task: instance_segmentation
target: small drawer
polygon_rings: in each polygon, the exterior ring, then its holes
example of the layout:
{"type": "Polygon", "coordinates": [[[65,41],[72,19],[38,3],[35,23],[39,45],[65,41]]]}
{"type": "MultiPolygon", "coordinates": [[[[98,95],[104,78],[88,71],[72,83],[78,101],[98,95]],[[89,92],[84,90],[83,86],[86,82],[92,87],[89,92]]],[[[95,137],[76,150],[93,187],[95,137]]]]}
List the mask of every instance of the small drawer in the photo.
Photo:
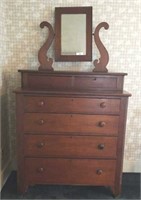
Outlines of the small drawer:
{"type": "Polygon", "coordinates": [[[64,134],[71,133],[77,133],[102,134],[113,135],[117,135],[118,133],[119,116],[101,115],[93,115],[67,114],[55,114],[35,113],[25,113],[24,116],[24,120],[23,125],[25,134],[26,133],[59,133],[66,133],[64,134]]]}
{"type": "Polygon", "coordinates": [[[71,98],[55,97],[35,96],[25,96],[24,99],[24,106],[25,112],[38,112],[57,113],[86,113],[99,114],[97,113],[104,114],[118,114],[120,111],[120,99],[109,99],[89,98],[71,98]]]}
{"type": "Polygon", "coordinates": [[[92,77],[87,77],[83,76],[79,77],[80,76],[76,76],[74,80],[74,84],[77,89],[95,90],[113,90],[117,89],[117,82],[118,78],[116,76],[106,77],[96,75],[92,77]]]}
{"type": "Polygon", "coordinates": [[[117,138],[115,137],[110,137],[90,136],[65,136],[59,135],[61,136],[55,135],[25,135],[24,138],[24,152],[25,156],[38,156],[59,157],[72,157],[76,158],[80,157],[85,158],[97,157],[102,158],[116,158],[117,144],[117,138]]]}
{"type": "Polygon", "coordinates": [[[115,178],[116,160],[105,160],[83,159],[69,159],[39,158],[26,158],[25,161],[25,169],[26,179],[28,183],[35,183],[35,182],[39,184],[45,183],[50,184],[79,184],[79,185],[83,184],[88,185],[113,185],[115,180],[115,178]]]}

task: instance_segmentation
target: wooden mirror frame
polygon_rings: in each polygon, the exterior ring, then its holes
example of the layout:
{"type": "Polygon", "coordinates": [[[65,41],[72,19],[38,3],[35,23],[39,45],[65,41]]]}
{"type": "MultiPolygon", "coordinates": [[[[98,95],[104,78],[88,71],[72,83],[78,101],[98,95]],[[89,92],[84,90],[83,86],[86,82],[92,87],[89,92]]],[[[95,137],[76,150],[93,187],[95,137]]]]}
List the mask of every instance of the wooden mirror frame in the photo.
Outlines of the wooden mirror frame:
{"type": "Polygon", "coordinates": [[[56,34],[55,41],[55,61],[92,61],[92,7],[56,7],[55,10],[55,36],[56,34]],[[84,55],[61,55],[61,15],[63,14],[86,14],[86,54],[84,55]]]}
{"type": "Polygon", "coordinates": [[[99,33],[101,28],[105,28],[106,30],[109,28],[109,24],[105,22],[100,22],[102,23],[98,24],[93,34],[92,33],[92,7],[58,7],[55,12],[56,26],[55,25],[56,34],[55,34],[52,26],[49,22],[45,21],[43,21],[40,25],[41,28],[47,27],[49,32],[48,35],[47,39],[38,52],[38,60],[40,64],[39,68],[37,69],[40,71],[52,71],[54,70],[52,66],[53,62],[53,59],[48,57],[47,52],[49,49],[53,41],[54,37],[56,38],[55,43],[55,60],[58,61],[91,61],[92,59],[92,35],[94,36],[94,40],[100,54],[100,58],[99,59],[95,59],[93,63],[94,67],[93,72],[108,72],[108,70],[106,67],[109,61],[109,55],[107,50],[103,44],[100,38],[99,33]],[[61,14],[64,14],[62,13],[79,14],[86,14],[86,55],[61,55],[61,23],[61,14]]]}

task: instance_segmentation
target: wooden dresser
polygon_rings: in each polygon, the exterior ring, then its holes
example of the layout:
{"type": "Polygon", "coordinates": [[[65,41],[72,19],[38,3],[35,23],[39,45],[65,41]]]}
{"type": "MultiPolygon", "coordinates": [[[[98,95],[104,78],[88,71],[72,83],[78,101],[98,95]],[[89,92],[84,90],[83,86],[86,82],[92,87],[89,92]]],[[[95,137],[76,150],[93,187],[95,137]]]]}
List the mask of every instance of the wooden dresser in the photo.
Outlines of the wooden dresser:
{"type": "Polygon", "coordinates": [[[119,195],[121,190],[123,157],[125,132],[128,97],[131,95],[123,90],[123,85],[125,73],[105,73],[83,72],[58,72],[51,71],[46,72],[27,70],[18,70],[21,73],[22,87],[16,90],[17,139],[18,153],[18,190],[23,193],[31,186],[37,184],[87,185],[100,186],[109,186],[115,196],[119,195]]]}

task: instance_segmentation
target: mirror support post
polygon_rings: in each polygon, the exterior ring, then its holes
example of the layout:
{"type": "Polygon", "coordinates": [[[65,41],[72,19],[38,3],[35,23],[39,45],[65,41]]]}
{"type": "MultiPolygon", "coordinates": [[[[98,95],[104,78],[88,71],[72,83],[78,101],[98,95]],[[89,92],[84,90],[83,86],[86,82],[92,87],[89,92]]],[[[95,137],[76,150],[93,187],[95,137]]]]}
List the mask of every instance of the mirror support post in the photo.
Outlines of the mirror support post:
{"type": "Polygon", "coordinates": [[[103,44],[100,39],[99,34],[100,29],[103,27],[107,30],[109,28],[109,24],[105,22],[101,22],[96,28],[94,34],[93,33],[94,37],[95,43],[100,53],[100,58],[95,60],[94,61],[93,63],[95,67],[93,71],[94,72],[108,72],[107,68],[106,67],[109,61],[109,56],[108,52],[103,44]]]}
{"type": "Polygon", "coordinates": [[[49,30],[49,32],[48,37],[46,41],[43,45],[38,52],[38,60],[40,64],[39,68],[37,69],[40,71],[49,70],[53,71],[53,66],[52,68],[53,60],[53,59],[48,57],[47,54],[47,52],[50,47],[55,36],[55,34],[51,25],[51,24],[46,21],[43,21],[40,25],[41,28],[44,28],[46,26],[49,30]]]}

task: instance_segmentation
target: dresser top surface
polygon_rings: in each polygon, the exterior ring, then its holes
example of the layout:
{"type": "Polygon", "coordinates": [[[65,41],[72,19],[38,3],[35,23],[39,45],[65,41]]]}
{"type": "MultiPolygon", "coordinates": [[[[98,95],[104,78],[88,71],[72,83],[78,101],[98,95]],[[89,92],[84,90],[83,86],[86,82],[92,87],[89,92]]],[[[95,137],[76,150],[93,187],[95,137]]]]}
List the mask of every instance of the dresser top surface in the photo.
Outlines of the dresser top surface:
{"type": "Polygon", "coordinates": [[[116,75],[116,76],[120,75],[118,76],[123,76],[127,75],[127,73],[117,72],[110,72],[106,73],[100,72],[93,72],[89,71],[91,72],[77,71],[46,71],[30,70],[18,70],[18,72],[25,73],[33,74],[31,73],[37,74],[41,74],[46,76],[47,75],[71,75],[69,76],[74,75],[103,75],[112,76],[116,75]]]}
{"type": "Polygon", "coordinates": [[[126,91],[99,91],[83,90],[79,91],[75,90],[40,90],[26,89],[18,88],[13,92],[17,93],[21,93],[27,95],[25,94],[30,95],[45,95],[50,96],[48,95],[59,96],[63,95],[69,96],[73,96],[71,95],[76,96],[116,96],[114,97],[126,96],[128,97],[132,95],[126,91]]]}

